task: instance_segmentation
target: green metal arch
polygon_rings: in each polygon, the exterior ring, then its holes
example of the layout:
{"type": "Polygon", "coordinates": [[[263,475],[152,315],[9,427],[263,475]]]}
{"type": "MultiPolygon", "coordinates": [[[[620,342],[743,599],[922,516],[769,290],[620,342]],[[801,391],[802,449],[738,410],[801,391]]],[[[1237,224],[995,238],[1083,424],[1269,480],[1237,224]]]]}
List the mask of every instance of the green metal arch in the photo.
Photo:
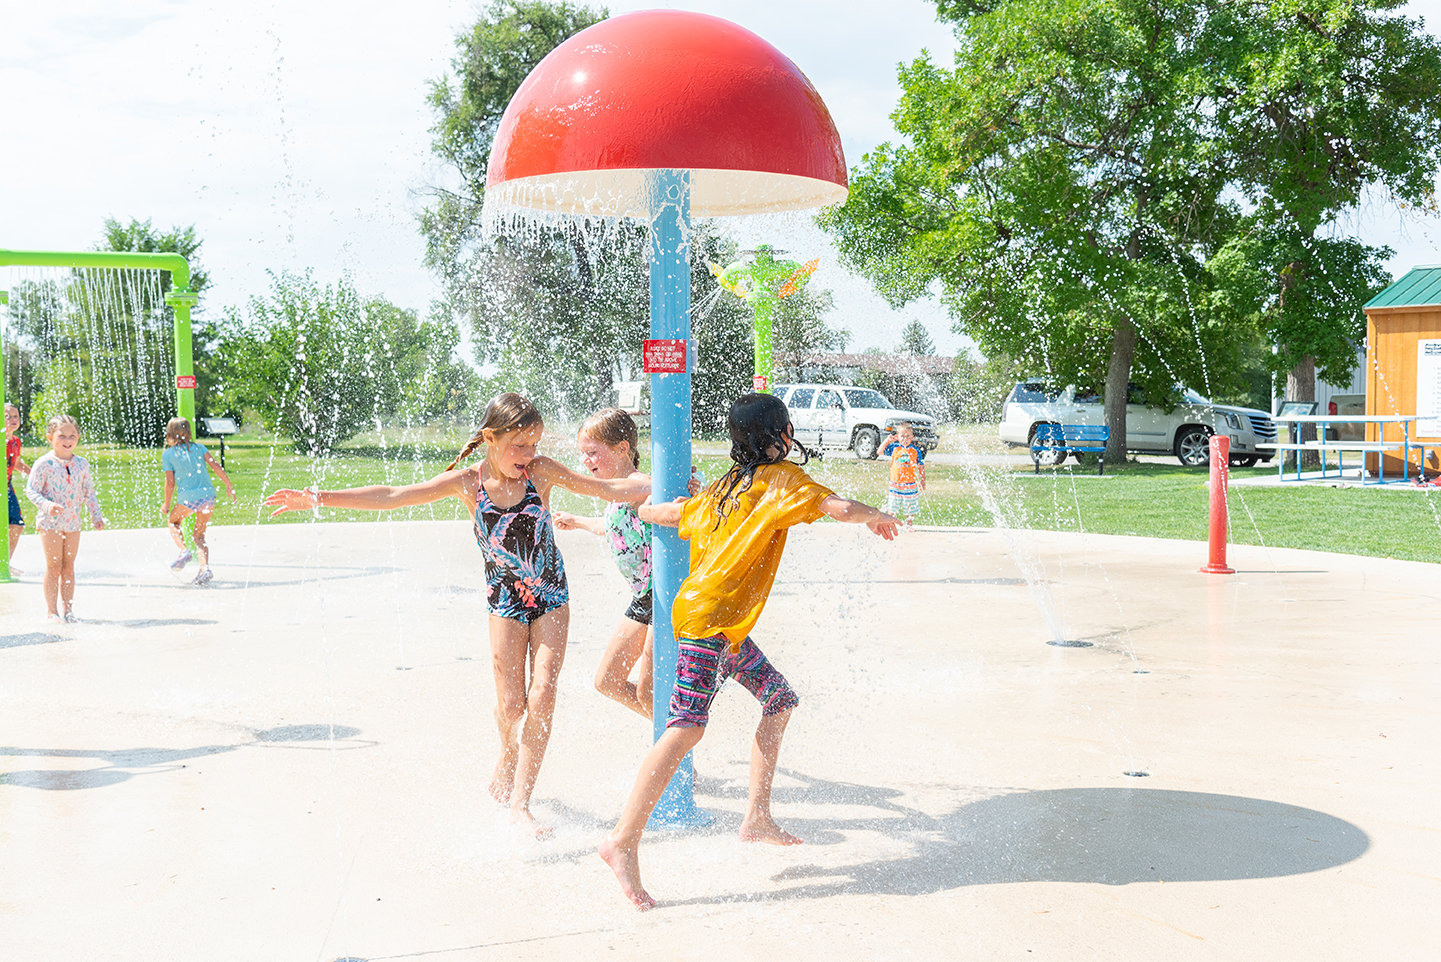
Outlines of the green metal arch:
{"type": "MultiPolygon", "coordinates": [[[[40,266],[74,268],[144,269],[169,271],[172,278],[171,288],[164,299],[174,310],[174,341],[177,413],[190,421],[194,430],[195,401],[195,380],[193,362],[190,309],[198,300],[198,295],[190,289],[190,267],[184,257],[176,253],[19,251],[0,249],[0,266],[40,266]]],[[[0,406],[4,401],[4,380],[0,376],[0,406]]]]}

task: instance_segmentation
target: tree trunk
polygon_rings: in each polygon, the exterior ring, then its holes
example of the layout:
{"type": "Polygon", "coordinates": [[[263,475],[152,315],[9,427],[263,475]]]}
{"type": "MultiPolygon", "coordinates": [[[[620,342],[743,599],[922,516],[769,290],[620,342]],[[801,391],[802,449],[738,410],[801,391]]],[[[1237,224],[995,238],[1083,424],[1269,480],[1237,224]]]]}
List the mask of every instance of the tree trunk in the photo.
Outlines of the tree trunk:
{"type": "MultiPolygon", "coordinates": [[[[1315,357],[1307,355],[1288,373],[1285,397],[1287,401],[1312,402],[1316,401],[1315,357]]],[[[1299,424],[1293,430],[1293,440],[1303,442],[1316,440],[1316,426],[1312,424],[1299,424]]],[[[1295,464],[1294,455],[1301,455],[1301,467],[1315,467],[1319,465],[1319,459],[1316,452],[1292,452],[1292,457],[1286,459],[1289,463],[1295,464]]]]}
{"type": "Polygon", "coordinates": [[[1129,379],[1136,343],[1136,328],[1129,318],[1123,318],[1118,321],[1114,332],[1104,395],[1104,416],[1110,432],[1104,456],[1106,463],[1117,464],[1125,463],[1127,451],[1126,420],[1126,407],[1129,379]]]}

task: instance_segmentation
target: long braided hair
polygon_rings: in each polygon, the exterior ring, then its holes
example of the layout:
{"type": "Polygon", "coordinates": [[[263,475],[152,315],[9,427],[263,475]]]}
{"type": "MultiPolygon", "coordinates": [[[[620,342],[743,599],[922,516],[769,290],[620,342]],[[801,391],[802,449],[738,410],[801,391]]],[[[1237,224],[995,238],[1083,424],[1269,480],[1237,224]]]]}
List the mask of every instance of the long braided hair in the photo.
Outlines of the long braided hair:
{"type": "MultiPolygon", "coordinates": [[[[716,508],[715,528],[719,528],[730,511],[739,505],[739,495],[750,488],[758,466],[780,462],[785,459],[786,446],[784,436],[791,424],[789,412],[785,404],[772,395],[752,393],[738,398],[731,406],[728,416],[728,426],[732,441],[730,456],[734,463],[728,471],[712,485],[716,508]],[[773,456],[767,452],[771,447],[782,453],[773,456]]],[[[803,456],[802,465],[806,464],[814,453],[792,439],[791,445],[800,450],[803,456]]]]}
{"type": "Polygon", "coordinates": [[[542,416],[530,401],[518,393],[508,392],[496,396],[488,403],[479,426],[447,470],[453,470],[470,456],[481,444],[485,443],[484,431],[490,429],[497,438],[518,430],[524,430],[543,422],[542,416]]]}

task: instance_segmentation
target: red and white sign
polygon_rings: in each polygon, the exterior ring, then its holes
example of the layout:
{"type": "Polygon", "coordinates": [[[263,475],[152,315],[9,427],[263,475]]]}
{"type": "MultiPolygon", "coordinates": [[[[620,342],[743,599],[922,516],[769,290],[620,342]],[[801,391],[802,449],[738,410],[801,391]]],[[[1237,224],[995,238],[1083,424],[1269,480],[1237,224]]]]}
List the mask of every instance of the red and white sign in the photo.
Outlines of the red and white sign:
{"type": "Polygon", "coordinates": [[[645,373],[687,373],[687,342],[682,339],[644,339],[643,344],[643,369],[645,373]]]}
{"type": "Polygon", "coordinates": [[[177,389],[195,389],[197,386],[197,380],[195,375],[176,375],[176,385],[177,389]]]}
{"type": "Polygon", "coordinates": [[[752,379],[753,391],[759,393],[768,391],[768,379],[765,375],[755,374],[752,379]]]}

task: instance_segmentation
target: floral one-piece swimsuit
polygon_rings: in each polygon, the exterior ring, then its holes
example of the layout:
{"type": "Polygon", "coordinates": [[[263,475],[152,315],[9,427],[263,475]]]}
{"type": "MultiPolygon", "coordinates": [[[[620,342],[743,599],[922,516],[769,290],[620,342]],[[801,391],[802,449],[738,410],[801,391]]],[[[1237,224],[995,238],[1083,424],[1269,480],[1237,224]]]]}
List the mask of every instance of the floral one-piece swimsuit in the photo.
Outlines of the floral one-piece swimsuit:
{"type": "Polygon", "coordinates": [[[528,477],[525,492],[520,502],[508,507],[496,507],[481,484],[474,520],[477,541],[484,554],[488,589],[488,609],[491,614],[520,621],[528,625],[543,615],[568,604],[568,586],[561,555],[555,541],[552,516],[528,477]]]}

